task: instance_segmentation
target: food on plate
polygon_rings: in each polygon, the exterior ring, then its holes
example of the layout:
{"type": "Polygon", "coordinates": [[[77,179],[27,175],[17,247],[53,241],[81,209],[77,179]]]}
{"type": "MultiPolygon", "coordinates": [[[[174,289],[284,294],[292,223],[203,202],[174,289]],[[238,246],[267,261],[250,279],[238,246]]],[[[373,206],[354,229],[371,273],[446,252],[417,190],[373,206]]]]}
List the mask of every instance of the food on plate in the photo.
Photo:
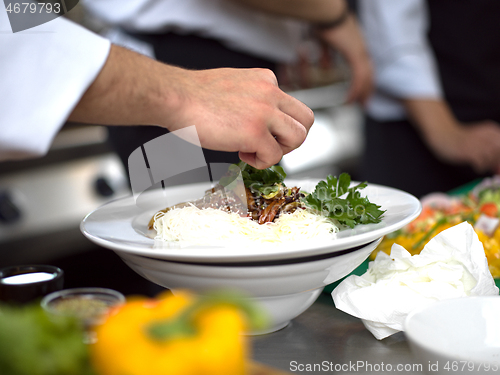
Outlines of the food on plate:
{"type": "Polygon", "coordinates": [[[326,218],[306,210],[297,210],[293,213],[283,214],[275,221],[266,225],[262,225],[248,217],[243,217],[233,212],[227,212],[219,209],[209,208],[201,209],[194,206],[188,206],[159,213],[156,217],[154,228],[157,233],[156,238],[168,241],[183,241],[187,243],[201,245],[205,244],[220,245],[231,242],[252,241],[258,241],[264,243],[271,243],[314,239],[319,240],[327,240],[332,238],[339,229],[334,223],[326,218]]]}
{"type": "Polygon", "coordinates": [[[500,278],[500,176],[486,179],[476,186],[469,194],[458,196],[452,196],[441,193],[434,193],[422,199],[422,212],[418,218],[403,228],[386,236],[372,255],[372,260],[380,250],[389,254],[392,246],[395,242],[407,249],[412,255],[418,254],[432,237],[446,229],[461,222],[466,221],[473,225],[476,233],[483,245],[488,262],[489,268],[494,278],[500,278]]]}
{"type": "Polygon", "coordinates": [[[366,182],[351,186],[351,177],[345,172],[338,177],[328,176],[326,181],[320,181],[311,193],[303,192],[299,186],[287,187],[284,181],[287,176],[281,167],[276,166],[263,170],[259,170],[241,162],[232,165],[216,187],[207,191],[203,197],[194,201],[181,203],[157,212],[149,222],[149,228],[157,230],[156,238],[168,241],[184,241],[197,244],[216,244],[222,242],[247,240],[265,242],[281,242],[302,240],[334,238],[336,232],[345,228],[352,228],[357,224],[379,223],[384,212],[367,198],[361,196],[360,190],[366,187],[366,182]],[[243,184],[234,183],[241,177],[243,184]]]}

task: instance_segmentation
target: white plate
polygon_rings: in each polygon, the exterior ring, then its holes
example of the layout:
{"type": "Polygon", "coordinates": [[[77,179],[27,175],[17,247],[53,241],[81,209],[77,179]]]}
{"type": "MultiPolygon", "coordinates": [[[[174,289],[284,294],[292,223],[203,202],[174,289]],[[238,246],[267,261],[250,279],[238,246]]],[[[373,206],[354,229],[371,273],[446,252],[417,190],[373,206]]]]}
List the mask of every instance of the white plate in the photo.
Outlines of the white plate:
{"type": "MultiPolygon", "coordinates": [[[[144,194],[140,197],[141,207],[137,206],[133,196],[113,201],[100,207],[86,216],[80,225],[84,235],[96,244],[113,250],[167,260],[191,262],[239,262],[289,259],[322,254],[345,250],[366,244],[401,228],[416,218],[422,209],[418,198],[400,190],[373,184],[362,190],[362,194],[368,197],[370,201],[379,205],[386,211],[381,222],[377,224],[359,225],[352,229],[343,230],[337,234],[337,238],[327,241],[317,242],[280,244],[269,246],[242,247],[238,248],[202,246],[181,247],[177,244],[153,239],[154,232],[147,229],[148,222],[155,212],[166,207],[161,203],[166,195],[169,200],[169,205],[201,197],[210,184],[201,183],[174,187],[164,190],[155,190],[144,194]]],[[[304,191],[312,191],[317,182],[313,180],[304,180],[298,181],[286,180],[287,186],[299,186],[304,191]]]]}

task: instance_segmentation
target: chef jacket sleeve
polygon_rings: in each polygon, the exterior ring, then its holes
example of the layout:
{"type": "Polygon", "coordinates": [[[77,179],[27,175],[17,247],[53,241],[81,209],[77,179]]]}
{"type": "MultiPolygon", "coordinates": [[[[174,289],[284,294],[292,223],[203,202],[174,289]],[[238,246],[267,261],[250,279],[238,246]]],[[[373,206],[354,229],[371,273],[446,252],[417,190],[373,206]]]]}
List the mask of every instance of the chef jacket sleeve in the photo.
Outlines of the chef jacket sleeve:
{"type": "Polygon", "coordinates": [[[391,99],[426,98],[442,98],[442,92],[434,55],[427,39],[427,33],[429,20],[427,6],[425,0],[359,0],[359,13],[367,44],[374,63],[376,88],[379,94],[369,106],[377,106],[382,107],[387,104],[385,112],[379,108],[375,108],[375,112],[380,112],[390,116],[391,112],[399,112],[389,104],[391,99]]]}
{"type": "Polygon", "coordinates": [[[0,5],[0,160],[4,160],[40,156],[47,152],[53,139],[86,90],[99,74],[109,54],[110,45],[109,41],[62,17],[24,31],[12,33],[5,8],[0,5]]]}

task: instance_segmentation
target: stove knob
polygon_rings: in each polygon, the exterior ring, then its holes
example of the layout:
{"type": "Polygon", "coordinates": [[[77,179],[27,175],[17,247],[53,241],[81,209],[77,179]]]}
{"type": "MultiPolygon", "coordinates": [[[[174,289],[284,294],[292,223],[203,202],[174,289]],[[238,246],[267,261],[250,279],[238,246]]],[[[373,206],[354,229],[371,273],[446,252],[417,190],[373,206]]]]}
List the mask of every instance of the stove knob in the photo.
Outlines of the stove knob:
{"type": "Polygon", "coordinates": [[[15,223],[21,219],[21,211],[16,205],[10,193],[6,191],[0,191],[0,223],[9,224],[15,223]]]}
{"type": "Polygon", "coordinates": [[[95,190],[100,196],[105,197],[109,197],[115,194],[115,192],[113,188],[106,177],[99,177],[95,180],[94,185],[95,190]]]}

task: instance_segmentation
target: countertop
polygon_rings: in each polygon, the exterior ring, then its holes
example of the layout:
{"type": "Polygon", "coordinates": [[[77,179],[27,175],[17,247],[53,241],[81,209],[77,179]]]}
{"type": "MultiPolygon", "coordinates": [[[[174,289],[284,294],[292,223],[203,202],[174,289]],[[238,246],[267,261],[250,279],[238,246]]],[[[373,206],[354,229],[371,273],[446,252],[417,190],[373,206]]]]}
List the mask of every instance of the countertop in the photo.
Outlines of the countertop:
{"type": "Polygon", "coordinates": [[[274,333],[252,337],[253,353],[253,360],[291,373],[316,374],[345,374],[349,373],[364,374],[377,374],[391,372],[409,374],[423,374],[423,367],[413,358],[403,332],[398,333],[380,341],[376,339],[364,326],[361,320],[336,309],[330,295],[324,292],[312,306],[283,329],[274,333]]]}

